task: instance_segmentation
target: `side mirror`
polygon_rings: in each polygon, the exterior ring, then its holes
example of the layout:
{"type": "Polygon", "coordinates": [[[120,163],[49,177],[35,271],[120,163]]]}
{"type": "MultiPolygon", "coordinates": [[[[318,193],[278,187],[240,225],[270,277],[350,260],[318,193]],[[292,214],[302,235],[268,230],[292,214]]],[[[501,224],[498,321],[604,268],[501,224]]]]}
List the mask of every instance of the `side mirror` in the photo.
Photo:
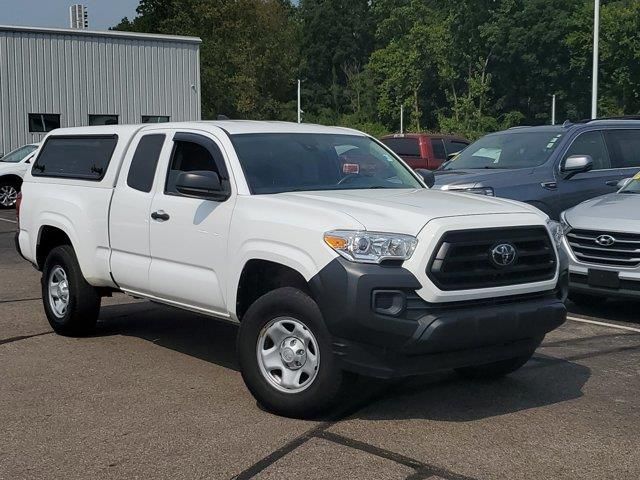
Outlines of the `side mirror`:
{"type": "Polygon", "coordinates": [[[561,166],[561,172],[565,174],[565,179],[569,179],[579,173],[583,173],[589,171],[593,168],[593,158],[589,155],[572,155],[564,160],[563,164],[561,166]]]}
{"type": "Polygon", "coordinates": [[[424,169],[416,169],[415,172],[420,175],[427,186],[428,188],[432,188],[435,183],[435,177],[434,173],[430,170],[424,169]]]}
{"type": "Polygon", "coordinates": [[[192,171],[190,172],[184,172],[179,175],[176,182],[176,190],[181,193],[188,196],[216,200],[222,200],[228,198],[228,193],[223,188],[219,177],[217,173],[210,171],[192,171]]]}

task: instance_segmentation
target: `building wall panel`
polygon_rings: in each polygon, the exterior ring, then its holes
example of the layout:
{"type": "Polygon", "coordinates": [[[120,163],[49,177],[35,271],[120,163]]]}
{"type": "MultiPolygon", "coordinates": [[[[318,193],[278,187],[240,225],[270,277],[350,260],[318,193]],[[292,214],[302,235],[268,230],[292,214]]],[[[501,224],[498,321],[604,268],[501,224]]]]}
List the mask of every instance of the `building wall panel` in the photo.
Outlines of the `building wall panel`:
{"type": "Polygon", "coordinates": [[[140,123],[142,115],[156,115],[169,116],[172,121],[188,121],[201,119],[200,90],[199,39],[100,32],[43,29],[0,26],[0,151],[5,153],[26,143],[39,142],[46,134],[29,132],[28,117],[30,113],[60,114],[62,127],[87,126],[90,114],[118,115],[120,124],[140,123]]]}

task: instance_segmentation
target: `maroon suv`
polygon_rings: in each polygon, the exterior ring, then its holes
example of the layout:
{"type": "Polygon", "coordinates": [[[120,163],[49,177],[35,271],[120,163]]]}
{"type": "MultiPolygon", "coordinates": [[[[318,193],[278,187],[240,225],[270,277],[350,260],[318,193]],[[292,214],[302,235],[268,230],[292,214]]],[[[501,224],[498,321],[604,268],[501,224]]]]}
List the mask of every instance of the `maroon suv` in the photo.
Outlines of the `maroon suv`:
{"type": "Polygon", "coordinates": [[[414,169],[420,168],[425,169],[435,170],[453,154],[460,152],[468,146],[471,142],[461,137],[449,135],[427,134],[397,134],[382,137],[381,141],[403,159],[408,165],[414,169]]]}

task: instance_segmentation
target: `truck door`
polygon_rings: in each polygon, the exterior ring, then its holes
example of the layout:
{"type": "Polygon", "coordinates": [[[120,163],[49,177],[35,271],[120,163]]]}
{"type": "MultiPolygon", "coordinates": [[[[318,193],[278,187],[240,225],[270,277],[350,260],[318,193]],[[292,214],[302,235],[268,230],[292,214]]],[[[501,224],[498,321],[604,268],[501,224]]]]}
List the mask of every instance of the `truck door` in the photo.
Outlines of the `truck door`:
{"type": "Polygon", "coordinates": [[[193,307],[223,316],[227,316],[224,288],[224,281],[228,267],[227,250],[228,233],[236,195],[232,190],[222,146],[214,136],[200,131],[179,131],[172,136],[172,153],[161,159],[160,167],[165,179],[156,185],[150,213],[150,238],[151,264],[149,272],[149,284],[153,295],[176,304],[193,307]],[[225,199],[216,201],[193,193],[187,195],[178,191],[177,180],[183,172],[216,172],[227,195],[225,199]]]}
{"type": "Polygon", "coordinates": [[[148,293],[149,288],[148,277],[151,260],[149,244],[150,209],[154,193],[154,184],[158,162],[161,155],[169,157],[173,144],[168,138],[167,132],[141,132],[134,139],[123,163],[113,196],[110,209],[109,228],[111,251],[110,265],[112,274],[117,284],[123,289],[141,293],[148,293]]]}

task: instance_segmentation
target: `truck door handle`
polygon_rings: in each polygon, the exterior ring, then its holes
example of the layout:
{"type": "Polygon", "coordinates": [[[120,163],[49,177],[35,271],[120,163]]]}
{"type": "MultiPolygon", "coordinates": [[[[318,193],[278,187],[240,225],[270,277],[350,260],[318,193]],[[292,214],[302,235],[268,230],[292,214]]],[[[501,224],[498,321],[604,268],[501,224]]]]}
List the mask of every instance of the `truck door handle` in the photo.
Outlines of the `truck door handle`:
{"type": "Polygon", "coordinates": [[[153,220],[168,221],[170,218],[169,214],[168,214],[162,210],[158,210],[158,211],[151,213],[151,217],[153,220]]]}

